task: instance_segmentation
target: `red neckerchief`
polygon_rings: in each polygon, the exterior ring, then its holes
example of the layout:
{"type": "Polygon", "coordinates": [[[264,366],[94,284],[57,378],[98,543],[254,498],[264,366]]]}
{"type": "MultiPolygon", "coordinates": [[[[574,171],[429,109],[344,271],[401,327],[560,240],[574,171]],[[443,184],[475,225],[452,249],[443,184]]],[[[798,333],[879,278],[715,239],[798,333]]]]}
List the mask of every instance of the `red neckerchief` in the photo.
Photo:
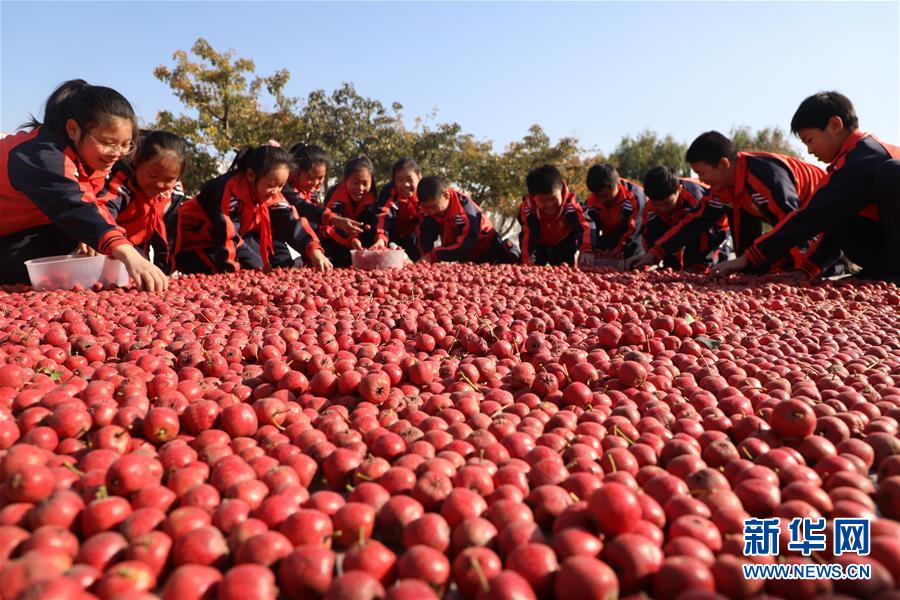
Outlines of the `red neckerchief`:
{"type": "Polygon", "coordinates": [[[256,195],[245,176],[236,177],[235,185],[231,188],[231,193],[242,201],[241,221],[243,231],[243,223],[247,222],[250,226],[246,230],[252,230],[254,226],[259,225],[260,254],[265,266],[270,267],[269,258],[274,252],[271,220],[268,208],[285,199],[280,191],[271,198],[259,204],[256,200],[256,195]]]}
{"type": "Polygon", "coordinates": [[[396,186],[394,186],[391,191],[390,200],[397,206],[397,212],[395,218],[396,228],[403,232],[415,229],[415,224],[419,222],[420,216],[418,205],[418,200],[416,192],[408,198],[403,198],[400,196],[396,186]]]}

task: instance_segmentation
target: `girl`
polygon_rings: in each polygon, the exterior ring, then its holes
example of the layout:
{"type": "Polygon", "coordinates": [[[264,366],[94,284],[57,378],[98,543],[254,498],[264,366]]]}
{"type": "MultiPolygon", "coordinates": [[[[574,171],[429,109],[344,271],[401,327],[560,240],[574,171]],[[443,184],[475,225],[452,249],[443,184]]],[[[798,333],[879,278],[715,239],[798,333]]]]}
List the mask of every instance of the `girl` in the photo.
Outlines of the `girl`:
{"type": "Polygon", "coordinates": [[[117,224],[124,229],[130,242],[148,256],[152,246],[154,263],[164,271],[171,272],[174,267],[174,250],[177,233],[178,210],[185,199],[180,181],[186,168],[188,147],[184,139],[172,133],[161,131],[142,132],[138,151],[132,163],[114,173],[111,189],[117,189],[118,197],[106,205],[115,216],[117,224]]]}
{"type": "MultiPolygon", "coordinates": [[[[386,213],[384,227],[388,234],[389,241],[403,248],[414,262],[419,256],[415,234],[420,218],[416,189],[422,177],[418,164],[411,158],[405,157],[398,160],[392,167],[392,182],[382,189],[379,199],[380,212],[386,213]]],[[[376,245],[380,245],[380,241],[376,239],[376,245]]]]}
{"type": "Polygon", "coordinates": [[[315,227],[322,225],[330,225],[349,235],[357,235],[363,231],[362,224],[352,219],[336,215],[324,206],[321,193],[331,161],[324,149],[315,145],[308,145],[300,143],[293,146],[290,151],[295,163],[295,167],[283,192],[287,200],[297,209],[299,214],[304,217],[315,227]]]}
{"type": "Polygon", "coordinates": [[[113,89],[91,85],[81,79],[64,82],[51,95],[46,104],[44,123],[33,120],[25,126],[31,129],[0,140],[0,246],[0,283],[28,282],[25,260],[71,253],[82,243],[122,261],[140,290],[159,291],[166,289],[168,282],[164,273],[149,261],[129,242],[123,229],[117,226],[111,214],[102,203],[110,197],[108,177],[113,166],[136,149],[137,124],[133,108],[123,96],[113,89]]]}
{"type": "Polygon", "coordinates": [[[284,197],[282,191],[294,166],[290,154],[278,146],[270,144],[257,147],[245,147],[239,152],[226,173],[206,183],[197,197],[185,202],[180,210],[178,250],[176,256],[176,265],[180,271],[188,273],[213,273],[294,265],[289,252],[276,252],[273,242],[278,239],[307,257],[312,266],[320,270],[329,270],[333,267],[323,253],[318,238],[308,223],[284,197]]]}
{"type": "Polygon", "coordinates": [[[346,163],[341,181],[326,194],[326,208],[339,216],[349,217],[362,223],[366,230],[357,234],[348,234],[331,225],[325,225],[321,228],[323,242],[326,252],[336,266],[349,266],[351,262],[350,250],[371,246],[386,246],[388,239],[384,226],[386,213],[380,211],[376,200],[377,194],[374,184],[374,166],[367,156],[359,156],[346,163]]]}

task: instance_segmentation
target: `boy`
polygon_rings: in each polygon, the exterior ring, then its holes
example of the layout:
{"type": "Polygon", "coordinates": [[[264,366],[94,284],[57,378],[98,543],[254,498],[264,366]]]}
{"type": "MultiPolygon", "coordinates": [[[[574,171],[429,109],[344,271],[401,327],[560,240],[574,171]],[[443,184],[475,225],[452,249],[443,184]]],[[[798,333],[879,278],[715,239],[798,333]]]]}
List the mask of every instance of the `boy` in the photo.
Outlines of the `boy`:
{"type": "MultiPolygon", "coordinates": [[[[686,159],[702,181],[711,188],[700,209],[671,229],[666,238],[656,245],[653,252],[655,257],[643,257],[636,266],[645,266],[695,240],[724,214],[728,218],[736,254],[740,255],[762,235],[764,223],[775,226],[795,209],[806,204],[825,174],[821,169],[792,157],[764,152],[737,152],[732,141],[717,131],[702,133],[688,148],[686,159]]],[[[761,265],[758,271],[794,270],[794,265],[788,256],[774,265],[761,265]]],[[[835,253],[823,253],[817,257],[823,269],[833,264],[840,256],[835,253]]],[[[802,262],[801,250],[793,250],[794,260],[802,262]]]]}
{"type": "MultiPolygon", "coordinates": [[[[666,267],[676,270],[693,270],[706,271],[713,265],[727,236],[728,230],[727,219],[724,214],[719,214],[691,243],[670,253],[663,251],[661,245],[668,239],[670,231],[684,220],[704,209],[703,200],[709,189],[697,181],[686,178],[679,178],[669,167],[659,166],[648,171],[642,183],[648,201],[644,213],[644,226],[641,232],[649,254],[654,257],[656,262],[663,259],[666,267]]],[[[638,262],[641,257],[633,257],[632,262],[638,262]]]]}
{"type": "Polygon", "coordinates": [[[641,227],[642,212],[645,205],[644,191],[635,183],[621,178],[613,166],[606,164],[599,164],[591,167],[587,174],[587,187],[591,193],[586,202],[588,218],[594,223],[594,234],[592,242],[596,255],[611,258],[616,257],[629,258],[640,250],[639,234],[641,227]]]}
{"type": "Polygon", "coordinates": [[[574,265],[576,252],[581,251],[581,262],[590,264],[592,255],[591,238],[591,225],[575,195],[567,187],[558,168],[548,164],[531,170],[526,177],[527,194],[524,198],[518,218],[521,226],[520,243],[523,265],[574,265]]]}
{"type": "Polygon", "coordinates": [[[417,236],[421,258],[418,262],[467,262],[499,264],[504,263],[518,263],[520,259],[518,249],[503,240],[495,230],[491,221],[472,200],[458,191],[449,187],[440,177],[430,176],[421,179],[417,187],[421,220],[418,226],[417,236]],[[442,245],[434,249],[434,244],[439,236],[442,245]]]}
{"type": "MultiPolygon", "coordinates": [[[[862,267],[861,277],[876,278],[897,281],[900,277],[900,154],[900,148],[886,144],[869,134],[858,130],[858,119],[851,101],[840,93],[831,91],[814,94],[803,101],[792,118],[791,129],[818,159],[828,163],[828,173],[808,203],[788,215],[770,232],[760,237],[733,260],[717,266],[715,273],[726,274],[760,265],[784,255],[791,247],[807,242],[819,233],[825,232],[810,254],[811,259],[822,253],[843,251],[851,261],[862,267]]],[[[821,272],[815,259],[802,264],[802,270],[812,278],[821,272]]]]}

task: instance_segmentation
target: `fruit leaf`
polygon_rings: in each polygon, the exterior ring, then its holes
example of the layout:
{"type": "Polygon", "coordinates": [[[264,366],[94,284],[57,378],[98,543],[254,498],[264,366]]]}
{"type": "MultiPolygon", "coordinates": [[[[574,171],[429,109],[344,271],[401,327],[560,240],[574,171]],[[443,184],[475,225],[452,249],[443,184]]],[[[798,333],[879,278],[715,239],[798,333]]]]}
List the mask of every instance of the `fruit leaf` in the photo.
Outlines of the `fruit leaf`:
{"type": "Polygon", "coordinates": [[[718,348],[721,344],[721,342],[712,339],[707,337],[701,336],[695,337],[695,341],[704,345],[708,348],[714,350],[718,348]]]}
{"type": "Polygon", "coordinates": [[[53,369],[46,367],[42,367],[38,369],[37,368],[36,372],[48,375],[52,381],[56,383],[60,382],[65,373],[62,371],[53,369]]]}

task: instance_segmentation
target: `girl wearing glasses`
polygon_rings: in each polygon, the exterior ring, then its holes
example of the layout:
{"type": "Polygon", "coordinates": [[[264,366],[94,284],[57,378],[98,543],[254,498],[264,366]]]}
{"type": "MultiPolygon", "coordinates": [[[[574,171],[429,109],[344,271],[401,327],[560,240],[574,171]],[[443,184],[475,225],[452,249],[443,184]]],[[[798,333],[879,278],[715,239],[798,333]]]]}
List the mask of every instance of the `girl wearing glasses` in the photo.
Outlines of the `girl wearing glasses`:
{"type": "Polygon", "coordinates": [[[52,94],[46,102],[44,124],[33,119],[25,126],[31,129],[0,140],[0,248],[0,284],[28,283],[27,269],[24,264],[27,260],[73,252],[80,243],[121,260],[140,289],[159,292],[167,287],[167,277],[131,244],[102,201],[110,197],[108,176],[115,163],[135,150],[137,126],[133,108],[125,98],[113,89],[90,85],[81,79],[63,82],[52,94]]]}

